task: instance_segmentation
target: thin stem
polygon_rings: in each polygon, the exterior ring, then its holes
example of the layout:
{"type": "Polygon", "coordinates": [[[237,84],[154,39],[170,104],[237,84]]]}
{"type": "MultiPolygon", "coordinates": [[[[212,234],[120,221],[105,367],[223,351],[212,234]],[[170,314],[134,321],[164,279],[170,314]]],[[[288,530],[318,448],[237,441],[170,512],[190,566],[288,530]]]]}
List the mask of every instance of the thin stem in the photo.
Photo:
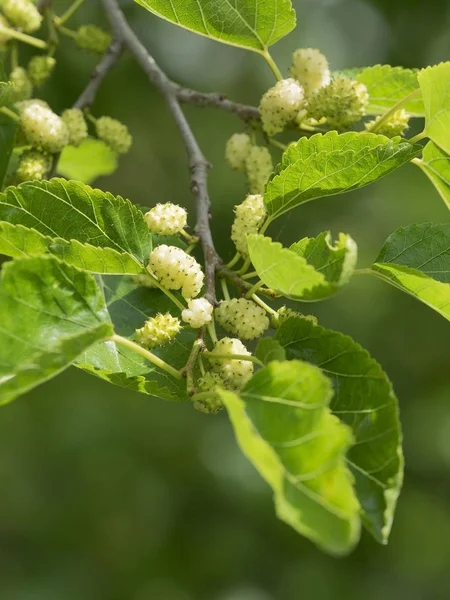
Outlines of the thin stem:
{"type": "Polygon", "coordinates": [[[259,274],[255,271],[248,273],[242,276],[242,279],[245,280],[251,279],[257,277],[258,275],[259,274]]]}
{"type": "Polygon", "coordinates": [[[268,216],[262,227],[260,228],[259,233],[261,235],[263,235],[266,231],[272,222],[272,217],[268,216]]]}
{"type": "Polygon", "coordinates": [[[208,357],[219,360],[238,360],[247,362],[251,362],[263,366],[263,364],[257,357],[250,355],[228,354],[221,354],[213,352],[205,351],[203,354],[204,357],[208,358],[208,357]]]}
{"type": "Polygon", "coordinates": [[[201,354],[200,354],[199,358],[198,363],[200,370],[202,376],[204,377],[206,373],[206,372],[203,361],[201,354]]]}
{"type": "Polygon", "coordinates": [[[255,294],[251,295],[251,299],[267,312],[272,316],[278,318],[278,313],[272,308],[263,301],[260,297],[255,294]]]}
{"type": "Polygon", "coordinates": [[[68,21],[75,13],[81,6],[84,2],[84,0],[74,0],[73,4],[65,11],[61,17],[57,17],[56,16],[55,21],[57,25],[62,25],[68,21]]]}
{"type": "Polygon", "coordinates": [[[264,281],[260,280],[253,285],[247,293],[246,296],[248,298],[252,298],[255,293],[264,285],[264,281]]]}
{"type": "Polygon", "coordinates": [[[266,61],[270,67],[277,80],[280,81],[284,78],[281,72],[275,62],[273,58],[270,54],[268,50],[266,49],[262,54],[266,61]]]}
{"type": "Polygon", "coordinates": [[[12,43],[11,50],[10,60],[11,62],[11,72],[19,66],[18,47],[18,46],[16,41],[12,43]]]}
{"type": "Polygon", "coordinates": [[[421,90],[417,89],[412,92],[400,100],[390,109],[376,122],[374,122],[372,126],[368,131],[374,133],[380,130],[380,129],[389,119],[394,113],[411,100],[421,95],[421,90]]]}
{"type": "Polygon", "coordinates": [[[11,28],[3,26],[1,26],[1,31],[2,35],[12,38],[32,46],[41,49],[47,49],[48,46],[46,42],[40,39],[11,28]]]}
{"type": "Polygon", "coordinates": [[[427,137],[427,134],[425,130],[408,140],[412,144],[418,142],[427,137]]]}
{"type": "Polygon", "coordinates": [[[230,300],[230,296],[227,283],[225,279],[223,278],[220,279],[223,295],[226,301],[228,301],[230,300]]]}
{"type": "Polygon", "coordinates": [[[74,31],[67,28],[63,26],[59,26],[57,22],[54,23],[58,26],[58,31],[67,37],[68,37],[75,40],[77,37],[77,33],[74,31]]]}
{"type": "Polygon", "coordinates": [[[181,372],[175,369],[164,361],[149,351],[130,340],[121,336],[114,334],[110,339],[110,340],[123,346],[144,357],[150,362],[170,375],[179,380],[181,380],[182,376],[181,372]]]}
{"type": "Polygon", "coordinates": [[[194,368],[201,351],[205,348],[203,338],[201,333],[198,338],[194,343],[189,357],[186,365],[182,371],[182,375],[186,377],[187,383],[187,393],[190,397],[195,393],[194,374],[194,368]]]}
{"type": "Polygon", "coordinates": [[[372,275],[375,273],[369,268],[364,268],[362,269],[355,269],[354,272],[355,275],[372,275]]]}
{"type": "Polygon", "coordinates": [[[164,293],[180,310],[185,310],[186,306],[182,304],[182,303],[175,295],[162,285],[160,283],[154,276],[150,271],[148,267],[147,268],[148,273],[151,278],[154,285],[164,293]]]}
{"type": "Polygon", "coordinates": [[[278,148],[284,151],[288,148],[288,145],[284,144],[280,142],[274,138],[269,138],[269,141],[273,146],[278,148]]]}
{"type": "Polygon", "coordinates": [[[233,258],[226,266],[229,270],[230,269],[236,265],[239,261],[241,259],[241,255],[237,252],[233,258]]]}
{"type": "Polygon", "coordinates": [[[1,109],[0,107],[0,112],[7,116],[13,120],[18,123],[20,123],[21,120],[19,116],[13,111],[7,107],[2,107],[1,109]]]}
{"type": "Polygon", "coordinates": [[[190,245],[196,245],[200,240],[198,236],[190,234],[183,229],[179,232],[179,233],[187,240],[190,245]]]}
{"type": "Polygon", "coordinates": [[[207,330],[213,344],[217,344],[218,340],[215,328],[215,324],[213,320],[212,322],[207,325],[207,330]]]}
{"type": "Polygon", "coordinates": [[[240,270],[238,271],[237,272],[238,275],[242,275],[246,273],[251,264],[251,262],[250,258],[247,258],[244,263],[240,270]]]}

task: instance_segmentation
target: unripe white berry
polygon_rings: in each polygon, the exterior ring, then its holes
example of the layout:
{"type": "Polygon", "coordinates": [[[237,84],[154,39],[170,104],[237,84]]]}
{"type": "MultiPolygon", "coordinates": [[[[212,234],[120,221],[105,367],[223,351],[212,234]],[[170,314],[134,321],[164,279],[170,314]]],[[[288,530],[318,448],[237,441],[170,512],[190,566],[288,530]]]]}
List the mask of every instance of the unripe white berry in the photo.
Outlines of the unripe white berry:
{"type": "Polygon", "coordinates": [[[182,310],[182,319],[194,328],[200,328],[207,324],[212,322],[213,306],[206,298],[199,298],[199,299],[188,300],[188,309],[182,310]]]}
{"type": "Polygon", "coordinates": [[[126,126],[117,120],[107,117],[102,117],[96,120],[96,130],[98,138],[106,143],[114,151],[119,154],[125,154],[130,150],[132,143],[132,138],[126,126]]]}
{"type": "Polygon", "coordinates": [[[200,266],[194,258],[178,247],[164,245],[160,245],[153,250],[150,256],[150,267],[155,276],[163,286],[170,290],[181,290],[182,295],[186,298],[192,298],[198,296],[203,286],[204,275],[200,266]]]}
{"type": "Polygon", "coordinates": [[[330,128],[341,130],[346,128],[358,121],[366,114],[366,110],[369,100],[369,95],[366,86],[345,76],[339,75],[326,86],[321,88],[311,97],[308,109],[308,116],[320,121],[324,116],[330,128]]]}
{"type": "Polygon", "coordinates": [[[227,161],[233,169],[242,172],[246,170],[245,163],[246,159],[250,151],[252,144],[250,136],[244,133],[236,133],[227,141],[225,157],[227,161]]]}
{"type": "Polygon", "coordinates": [[[266,209],[262,195],[249,195],[240,205],[236,206],[235,211],[236,215],[232,227],[232,231],[231,238],[235,245],[238,252],[244,257],[248,256],[247,236],[251,234],[257,234],[263,223],[266,215],[266,209]]]}
{"type": "Polygon", "coordinates": [[[234,299],[221,302],[218,308],[215,309],[214,313],[217,323],[230,333],[235,335],[244,340],[252,340],[261,336],[268,328],[270,324],[266,312],[252,301],[244,298],[234,299]]]}
{"type": "Polygon", "coordinates": [[[183,207],[169,203],[158,204],[145,214],[145,219],[150,230],[155,233],[161,235],[175,235],[183,230],[187,223],[187,212],[183,207]]]}
{"type": "Polygon", "coordinates": [[[68,109],[62,113],[61,117],[68,130],[69,136],[69,144],[76,147],[80,146],[83,141],[87,139],[88,135],[88,128],[83,112],[79,109],[68,109]]]}
{"type": "Polygon", "coordinates": [[[305,95],[302,86],[294,79],[290,78],[279,81],[276,85],[267,91],[262,98],[259,106],[261,118],[264,130],[269,136],[273,136],[282,131],[290,123],[294,122],[300,110],[304,107],[305,101],[305,95]]]}
{"type": "Polygon", "coordinates": [[[110,33],[106,32],[94,25],[90,24],[82,26],[76,31],[75,42],[79,48],[98,54],[103,54],[107,51],[112,39],[110,33]]]}
{"type": "Polygon", "coordinates": [[[62,119],[49,109],[36,102],[32,102],[27,104],[21,111],[21,124],[23,132],[29,144],[35,147],[51,153],[59,153],[69,142],[69,136],[67,128],[62,119]]]}
{"type": "Polygon", "coordinates": [[[252,146],[245,162],[246,171],[249,183],[250,193],[255,194],[264,194],[265,186],[273,170],[273,164],[271,155],[268,148],[259,146],[252,146]]]}
{"type": "MultiPolygon", "coordinates": [[[[409,122],[410,116],[404,109],[400,109],[392,114],[390,118],[382,123],[381,127],[376,129],[377,134],[385,135],[386,137],[391,138],[404,135],[404,134],[409,127],[409,122]]],[[[383,117],[380,115],[374,120],[366,123],[366,129],[371,131],[374,126],[378,124],[383,117]]]]}
{"type": "Polygon", "coordinates": [[[168,313],[164,314],[159,314],[155,317],[148,319],[143,327],[136,330],[136,340],[143,346],[149,348],[165,345],[174,339],[181,329],[181,324],[179,320],[168,313]]]}
{"type": "Polygon", "coordinates": [[[10,74],[9,79],[14,85],[14,94],[13,92],[14,101],[24,101],[30,99],[33,93],[33,85],[30,79],[26,70],[21,67],[16,67],[10,74]]]}
{"type": "Polygon", "coordinates": [[[4,16],[0,14],[0,47],[6,45],[7,43],[11,38],[9,34],[5,31],[6,28],[10,28],[11,26],[7,20],[4,16]]]}
{"type": "Polygon", "coordinates": [[[49,156],[35,150],[30,150],[22,153],[16,173],[17,178],[20,182],[36,180],[42,180],[47,176],[50,171],[52,166],[52,162],[49,156]]]}
{"type": "Polygon", "coordinates": [[[245,386],[251,378],[253,374],[254,366],[252,362],[244,360],[230,358],[222,359],[218,358],[216,359],[211,355],[230,355],[251,356],[251,354],[240,340],[229,338],[221,338],[217,343],[208,358],[214,372],[219,374],[224,381],[227,388],[238,390],[245,386]]]}
{"type": "Polygon", "coordinates": [[[50,76],[53,71],[56,64],[56,60],[52,57],[48,56],[34,56],[30,61],[28,65],[28,74],[33,85],[38,86],[42,86],[45,82],[50,76]]]}
{"type": "Polygon", "coordinates": [[[295,51],[293,55],[293,63],[291,69],[291,75],[303,86],[306,96],[310,96],[319,89],[329,84],[331,79],[329,65],[327,59],[319,50],[310,48],[302,48],[295,51]]]}
{"type": "Polygon", "coordinates": [[[211,392],[211,395],[203,399],[194,401],[194,405],[195,409],[207,414],[215,414],[222,410],[224,406],[218,394],[214,394],[214,390],[218,387],[225,387],[222,379],[218,373],[209,372],[197,381],[197,387],[199,392],[211,392]]]}
{"type": "Polygon", "coordinates": [[[2,6],[3,13],[12,24],[27,33],[31,33],[39,29],[42,22],[42,16],[39,12],[34,4],[29,0],[4,0],[2,6]]]}

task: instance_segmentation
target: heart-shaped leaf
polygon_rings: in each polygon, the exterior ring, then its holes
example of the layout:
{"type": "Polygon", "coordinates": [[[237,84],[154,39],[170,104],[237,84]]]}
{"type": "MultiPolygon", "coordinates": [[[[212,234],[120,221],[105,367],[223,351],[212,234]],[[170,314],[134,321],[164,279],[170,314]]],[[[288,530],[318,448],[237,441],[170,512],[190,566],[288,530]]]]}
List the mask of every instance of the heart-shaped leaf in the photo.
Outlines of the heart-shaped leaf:
{"type": "Polygon", "coordinates": [[[421,70],[418,75],[418,78],[423,97],[425,109],[425,131],[427,136],[432,140],[448,154],[450,154],[450,61],[421,70]]]}
{"type": "Polygon", "coordinates": [[[69,179],[81,181],[86,184],[92,184],[98,177],[111,175],[117,170],[118,164],[117,156],[105,143],[100,140],[88,138],[79,147],[69,146],[65,147],[59,159],[57,169],[58,173],[69,179]]]}

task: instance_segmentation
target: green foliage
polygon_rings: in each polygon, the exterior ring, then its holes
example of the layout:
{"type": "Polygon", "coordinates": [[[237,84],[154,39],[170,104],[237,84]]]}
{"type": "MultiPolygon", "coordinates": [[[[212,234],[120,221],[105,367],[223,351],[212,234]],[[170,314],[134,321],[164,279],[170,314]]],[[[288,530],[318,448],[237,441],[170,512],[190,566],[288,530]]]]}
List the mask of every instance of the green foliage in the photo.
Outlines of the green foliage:
{"type": "Polygon", "coordinates": [[[69,179],[78,180],[86,184],[92,184],[98,177],[111,175],[117,170],[118,164],[117,156],[105,143],[100,140],[89,138],[83,142],[80,146],[76,147],[70,145],[65,147],[58,162],[58,173],[69,179]]]}
{"type": "Polygon", "coordinates": [[[422,92],[425,109],[425,134],[446,152],[450,154],[450,62],[445,62],[438,65],[421,70],[418,76],[420,87],[422,92]]]}
{"type": "Polygon", "coordinates": [[[172,0],[168,2],[164,0],[134,0],[153,13],[184,28],[224,43],[264,53],[268,48],[294,29],[296,22],[295,14],[290,0],[217,0],[213,3],[209,0],[172,0]]]}
{"type": "Polygon", "coordinates": [[[142,214],[130,202],[89,187],[79,182],[54,179],[49,182],[26,183],[16,188],[8,188],[0,197],[0,252],[13,257],[49,253],[85,270],[100,273],[139,273],[145,268],[151,248],[151,237],[142,214]]]}
{"type": "Polygon", "coordinates": [[[450,272],[449,268],[450,254],[450,224],[433,224],[412,225],[400,228],[389,237],[372,267],[373,272],[396,287],[415,297],[449,320],[450,320],[450,272]]]}
{"type": "Polygon", "coordinates": [[[96,342],[112,336],[113,330],[103,297],[93,277],[51,257],[20,260],[4,266],[0,282],[0,311],[1,317],[0,340],[0,403],[9,402],[21,394],[56,375],[67,367],[87,348],[96,342]]]}
{"type": "Polygon", "coordinates": [[[0,107],[7,105],[13,100],[14,92],[14,86],[9,82],[0,82],[0,107]]]}
{"type": "Polygon", "coordinates": [[[275,339],[286,348],[288,360],[305,360],[318,366],[333,382],[335,394],[331,404],[332,412],[352,429],[355,443],[347,455],[347,461],[355,477],[355,490],[361,506],[363,523],[379,542],[386,543],[391,527],[396,503],[401,487],[403,475],[403,460],[401,446],[401,434],[398,416],[398,403],[388,379],[378,363],[360,346],[349,337],[316,325],[309,320],[298,317],[290,317],[282,322],[275,339]]]}
{"type": "Polygon", "coordinates": [[[17,128],[17,123],[8,117],[0,113],[0,146],[1,150],[0,155],[0,190],[2,189],[3,183],[8,170],[8,168],[14,146],[17,128]]]}
{"type": "Polygon", "coordinates": [[[315,136],[309,140],[302,138],[296,147],[289,149],[283,157],[279,172],[268,183],[264,198],[269,215],[273,219],[301,204],[317,198],[334,195],[360,188],[381,178],[405,164],[420,153],[422,147],[410,143],[398,137],[391,140],[385,137],[372,134],[359,134],[354,132],[338,136],[335,131],[322,136],[315,136]]]}
{"type": "MultiPolygon", "coordinates": [[[[392,67],[389,65],[378,65],[357,71],[354,76],[357,81],[366,85],[369,93],[370,100],[367,110],[368,114],[379,115],[394,107],[401,100],[419,90],[418,73],[417,69],[407,69],[400,67],[392,67]]],[[[402,107],[413,116],[420,117],[424,116],[424,107],[422,98],[420,96],[409,99],[402,107]]]]}
{"type": "Polygon", "coordinates": [[[424,172],[429,178],[441,196],[449,209],[450,207],[450,157],[431,141],[424,147],[422,159],[415,161],[421,167],[424,172]]]}
{"type": "Polygon", "coordinates": [[[330,413],[329,404],[333,394],[330,381],[318,368],[300,361],[273,362],[256,374],[239,395],[231,392],[221,391],[220,395],[229,413],[241,449],[273,489],[276,509],[278,517],[328,551],[337,554],[348,553],[359,539],[359,505],[354,494],[351,475],[345,463],[345,454],[352,441],[350,428],[342,424],[330,413]]]}

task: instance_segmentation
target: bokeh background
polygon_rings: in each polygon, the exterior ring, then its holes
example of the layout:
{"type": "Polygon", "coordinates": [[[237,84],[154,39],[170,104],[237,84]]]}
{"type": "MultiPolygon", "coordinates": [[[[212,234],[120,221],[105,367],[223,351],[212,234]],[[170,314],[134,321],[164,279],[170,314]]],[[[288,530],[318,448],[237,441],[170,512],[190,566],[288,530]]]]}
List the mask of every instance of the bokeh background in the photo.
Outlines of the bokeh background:
{"type": "MultiPolygon", "coordinates": [[[[406,455],[406,479],[389,545],[382,548],[366,534],[354,554],[344,559],[329,558],[274,518],[270,491],[239,451],[225,413],[212,418],[195,412],[189,405],[175,405],[119,389],[73,369],[0,410],[0,598],[7,600],[280,600],[318,599],[447,600],[450,596],[450,408],[449,329],[446,321],[419,303],[378,281],[360,276],[335,298],[309,307],[324,325],[350,334],[376,357],[390,374],[400,400],[406,455]]],[[[313,45],[326,53],[335,69],[383,63],[419,67],[450,59],[450,4],[444,0],[292,0],[298,14],[298,29],[274,48],[274,57],[286,72],[293,49],[313,45]]],[[[109,114],[128,123],[136,143],[116,174],[95,184],[145,206],[168,200],[192,207],[184,150],[164,102],[127,55],[102,87],[93,114],[109,114]]],[[[273,234],[288,243],[329,228],[335,237],[342,230],[359,241],[361,267],[371,263],[388,234],[404,223],[448,220],[448,212],[435,190],[416,167],[410,165],[363,191],[313,202],[290,214],[273,234]]],[[[121,2],[134,28],[165,70],[177,81],[207,91],[222,91],[234,99],[255,104],[273,78],[260,56],[198,37],[151,16],[131,0],[121,2]]],[[[209,181],[215,218],[213,228],[221,253],[228,258],[233,253],[227,241],[233,205],[243,200],[244,181],[223,163],[224,143],[242,124],[230,114],[190,107],[186,110],[205,153],[214,165],[209,181]]],[[[55,75],[42,94],[58,112],[71,105],[85,85],[96,59],[75,50],[70,41],[63,41],[55,75]]],[[[105,23],[97,0],[89,0],[70,26],[83,22],[105,23]]],[[[69,2],[55,1],[61,10],[69,2]]]]}

